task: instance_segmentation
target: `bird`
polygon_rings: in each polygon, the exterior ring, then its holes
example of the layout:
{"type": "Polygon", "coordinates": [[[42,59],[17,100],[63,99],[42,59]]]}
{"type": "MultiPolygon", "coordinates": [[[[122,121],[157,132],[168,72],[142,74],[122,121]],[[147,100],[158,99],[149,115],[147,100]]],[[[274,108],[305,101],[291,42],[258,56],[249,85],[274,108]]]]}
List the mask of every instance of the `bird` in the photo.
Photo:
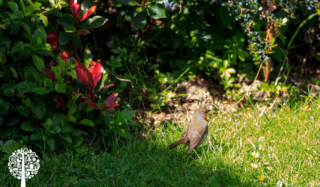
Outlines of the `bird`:
{"type": "Polygon", "coordinates": [[[185,144],[185,145],[189,146],[187,153],[188,153],[194,149],[198,148],[201,143],[203,143],[206,138],[208,134],[208,122],[206,118],[208,111],[208,106],[205,106],[200,108],[195,111],[189,124],[186,128],[182,135],[180,139],[169,146],[169,149],[172,149],[181,144],[185,144]]]}

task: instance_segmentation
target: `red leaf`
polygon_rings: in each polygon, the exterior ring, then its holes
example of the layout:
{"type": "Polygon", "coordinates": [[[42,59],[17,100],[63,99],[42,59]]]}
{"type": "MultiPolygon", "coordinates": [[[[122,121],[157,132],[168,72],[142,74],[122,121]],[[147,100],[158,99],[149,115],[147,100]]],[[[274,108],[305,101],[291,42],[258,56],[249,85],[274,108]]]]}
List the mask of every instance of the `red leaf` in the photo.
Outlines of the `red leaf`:
{"type": "Polygon", "coordinates": [[[75,18],[78,18],[79,13],[77,12],[79,12],[80,4],[77,3],[77,0],[71,0],[70,3],[70,9],[73,14],[75,18]]]}
{"type": "Polygon", "coordinates": [[[85,20],[86,18],[90,16],[94,11],[95,13],[96,7],[97,6],[92,6],[82,17],[80,20],[81,21],[85,20]]]}
{"type": "Polygon", "coordinates": [[[56,50],[57,48],[57,39],[58,39],[56,34],[55,31],[53,31],[48,33],[47,34],[47,39],[46,43],[50,44],[52,47],[52,51],[56,50]]]}
{"type": "Polygon", "coordinates": [[[97,103],[95,103],[90,99],[85,99],[85,100],[90,107],[97,110],[100,110],[98,106],[95,104],[97,103]]]}
{"type": "Polygon", "coordinates": [[[86,85],[89,87],[88,80],[88,71],[86,70],[84,65],[83,64],[76,61],[75,60],[76,65],[75,70],[78,77],[80,81],[81,81],[86,85]]]}
{"type": "Polygon", "coordinates": [[[95,88],[95,87],[101,78],[103,69],[103,67],[101,63],[101,60],[98,61],[100,62],[95,62],[93,60],[90,64],[89,69],[88,67],[89,75],[88,79],[89,81],[90,86],[91,84],[91,89],[95,88]]]}
{"type": "Polygon", "coordinates": [[[44,71],[46,74],[46,78],[51,79],[54,81],[57,81],[57,79],[52,71],[46,67],[45,67],[44,71]]]}
{"type": "Polygon", "coordinates": [[[106,109],[110,109],[114,108],[118,106],[120,106],[120,104],[115,104],[110,106],[106,109]]]}
{"type": "Polygon", "coordinates": [[[44,70],[44,71],[46,74],[46,78],[51,79],[52,79],[52,77],[51,72],[52,74],[51,70],[49,70],[46,66],[44,70]]]}
{"type": "Polygon", "coordinates": [[[85,29],[81,28],[81,29],[77,31],[79,35],[84,35],[82,36],[87,35],[92,33],[87,29],[85,29]]]}
{"type": "Polygon", "coordinates": [[[111,85],[103,86],[105,87],[98,89],[101,90],[111,86],[114,86],[114,84],[109,84],[111,85]]]}
{"type": "Polygon", "coordinates": [[[74,96],[75,95],[78,95],[80,93],[73,91],[74,96]]]}
{"type": "Polygon", "coordinates": [[[48,64],[48,65],[50,68],[54,65],[56,65],[54,61],[52,59],[48,64]]]}
{"type": "Polygon", "coordinates": [[[103,108],[108,107],[112,105],[117,101],[118,95],[116,92],[115,94],[111,94],[110,97],[109,95],[105,102],[103,106],[103,108]]]}
{"type": "Polygon", "coordinates": [[[69,54],[65,51],[63,51],[59,53],[59,57],[63,60],[64,60],[65,64],[69,58],[70,60],[70,58],[69,54]]]}
{"type": "MultiPolygon", "coordinates": [[[[70,60],[70,57],[67,52],[63,51],[59,53],[59,57],[65,62],[65,67],[67,68],[67,64],[66,63],[68,60],[69,58],[70,60]]],[[[60,67],[60,64],[59,65],[60,67]]]]}
{"type": "Polygon", "coordinates": [[[68,92],[68,95],[66,95],[67,100],[70,101],[68,100],[72,99],[72,97],[68,92]]]}
{"type": "Polygon", "coordinates": [[[52,97],[53,101],[56,103],[55,108],[58,109],[61,107],[63,110],[67,110],[68,109],[66,104],[65,103],[65,102],[61,96],[62,95],[57,94],[57,95],[52,97]]]}
{"type": "Polygon", "coordinates": [[[78,12],[76,16],[76,19],[81,19],[80,12],[78,12]]]}

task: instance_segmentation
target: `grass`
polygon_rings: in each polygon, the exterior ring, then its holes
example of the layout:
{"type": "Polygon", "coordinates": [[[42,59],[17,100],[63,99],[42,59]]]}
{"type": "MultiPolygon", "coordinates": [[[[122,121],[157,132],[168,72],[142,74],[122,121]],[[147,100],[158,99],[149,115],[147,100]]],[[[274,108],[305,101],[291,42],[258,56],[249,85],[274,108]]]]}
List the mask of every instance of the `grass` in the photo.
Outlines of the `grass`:
{"type": "MultiPolygon", "coordinates": [[[[269,110],[259,118],[261,111],[257,110],[248,110],[219,117],[215,114],[210,118],[209,135],[207,139],[196,151],[186,154],[187,146],[181,145],[172,150],[167,149],[169,145],[180,138],[186,124],[175,124],[167,123],[166,127],[162,126],[155,130],[153,135],[141,141],[129,141],[111,153],[101,153],[97,155],[88,155],[82,156],[63,154],[65,156],[57,155],[41,160],[41,167],[39,173],[33,178],[27,181],[27,186],[166,186],[275,186],[281,182],[286,186],[320,186],[320,98],[296,104],[283,102],[275,111],[269,110]],[[255,159],[251,154],[257,152],[261,155],[255,159]],[[257,179],[262,176],[267,178],[262,182],[257,179]],[[257,164],[256,170],[250,166],[252,163],[257,164]]],[[[20,181],[12,177],[6,168],[4,172],[0,170],[0,186],[20,186],[20,181]]]]}

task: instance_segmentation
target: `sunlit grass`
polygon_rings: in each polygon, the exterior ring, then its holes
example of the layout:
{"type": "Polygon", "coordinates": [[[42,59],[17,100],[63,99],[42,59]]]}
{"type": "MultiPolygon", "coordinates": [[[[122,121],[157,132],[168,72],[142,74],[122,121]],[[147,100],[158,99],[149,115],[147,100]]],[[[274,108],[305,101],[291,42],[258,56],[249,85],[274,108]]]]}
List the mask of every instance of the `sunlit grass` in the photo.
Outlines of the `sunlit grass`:
{"type": "MultiPolygon", "coordinates": [[[[320,186],[320,99],[316,99],[311,102],[304,102],[295,105],[284,101],[273,113],[271,109],[260,117],[261,111],[257,110],[249,110],[234,114],[225,115],[220,117],[217,113],[209,117],[210,124],[208,138],[197,150],[193,150],[190,154],[186,154],[187,146],[181,145],[172,150],[167,149],[169,145],[180,138],[186,124],[169,123],[153,131],[153,135],[148,137],[144,140],[136,140],[128,142],[111,153],[103,153],[94,156],[90,155],[82,156],[66,155],[62,158],[57,155],[47,160],[42,160],[40,172],[32,179],[27,181],[27,186],[276,186],[280,184],[287,186],[320,186]]],[[[0,186],[20,186],[20,182],[12,177],[7,169],[0,173],[0,186]]]]}

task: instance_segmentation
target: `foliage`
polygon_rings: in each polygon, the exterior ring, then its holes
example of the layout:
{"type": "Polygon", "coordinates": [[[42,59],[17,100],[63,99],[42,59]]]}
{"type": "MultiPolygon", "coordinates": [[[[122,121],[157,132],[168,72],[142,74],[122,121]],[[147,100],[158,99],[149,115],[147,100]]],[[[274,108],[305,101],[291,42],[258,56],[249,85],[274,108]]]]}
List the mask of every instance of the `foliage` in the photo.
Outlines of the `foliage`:
{"type": "Polygon", "coordinates": [[[105,137],[111,134],[118,134],[125,138],[130,138],[130,126],[135,125],[131,120],[135,111],[131,110],[115,111],[114,107],[118,107],[118,94],[106,89],[114,84],[107,85],[108,79],[108,74],[104,68],[101,60],[94,61],[90,51],[87,47],[81,60],[79,56],[79,48],[85,46],[81,42],[81,38],[89,33],[91,29],[100,28],[106,23],[107,19],[100,16],[90,16],[96,11],[96,6],[92,6],[92,1],[83,1],[81,5],[72,0],[69,5],[64,1],[35,2],[30,0],[26,1],[1,1],[0,12],[1,20],[0,47],[0,78],[1,84],[0,93],[0,133],[2,152],[7,153],[3,160],[13,151],[10,147],[16,148],[24,144],[30,147],[37,147],[43,150],[58,150],[62,147],[79,152],[87,152],[88,148],[84,144],[88,136],[97,131],[102,132],[105,137]],[[121,118],[126,121],[120,120],[125,126],[121,126],[113,121],[121,118]],[[116,125],[115,129],[111,128],[116,125]]]}
{"type": "MultiPolygon", "coordinates": [[[[149,4],[142,0],[141,4],[145,3],[145,7],[134,4],[125,4],[131,7],[130,9],[123,5],[113,2],[111,19],[118,20],[110,23],[115,30],[111,30],[106,44],[110,51],[110,60],[106,63],[115,75],[133,80],[138,87],[130,95],[130,107],[140,107],[142,102],[144,109],[149,104],[155,109],[159,109],[165,105],[166,93],[170,87],[180,81],[194,79],[200,71],[220,84],[229,97],[235,99],[240,96],[236,94],[228,94],[241,87],[240,79],[245,77],[252,81],[255,77],[259,64],[263,63],[264,78],[266,83],[274,66],[279,64],[271,61],[283,62],[289,53],[287,46],[290,33],[287,32],[290,24],[295,24],[295,21],[290,19],[301,14],[310,14],[310,12],[304,12],[305,7],[311,7],[311,12],[316,10],[317,3],[310,3],[306,6],[300,7],[290,3],[284,6],[282,1],[272,1],[267,5],[264,0],[261,4],[256,1],[249,1],[245,4],[240,1],[228,1],[229,4],[222,1],[203,1],[199,2],[189,1],[184,1],[179,4],[169,0],[164,3],[166,18],[158,20],[150,15],[146,10],[149,4]],[[135,22],[131,15],[136,15],[137,20],[141,12],[145,14],[146,22],[140,16],[144,27],[138,27],[134,25],[135,22]],[[135,34],[130,35],[129,29],[136,30],[135,34]],[[121,65],[121,58],[125,64],[121,65]]],[[[283,72],[275,78],[287,81],[283,72]]],[[[126,91],[121,89],[117,90],[120,94],[126,91]]]]}

